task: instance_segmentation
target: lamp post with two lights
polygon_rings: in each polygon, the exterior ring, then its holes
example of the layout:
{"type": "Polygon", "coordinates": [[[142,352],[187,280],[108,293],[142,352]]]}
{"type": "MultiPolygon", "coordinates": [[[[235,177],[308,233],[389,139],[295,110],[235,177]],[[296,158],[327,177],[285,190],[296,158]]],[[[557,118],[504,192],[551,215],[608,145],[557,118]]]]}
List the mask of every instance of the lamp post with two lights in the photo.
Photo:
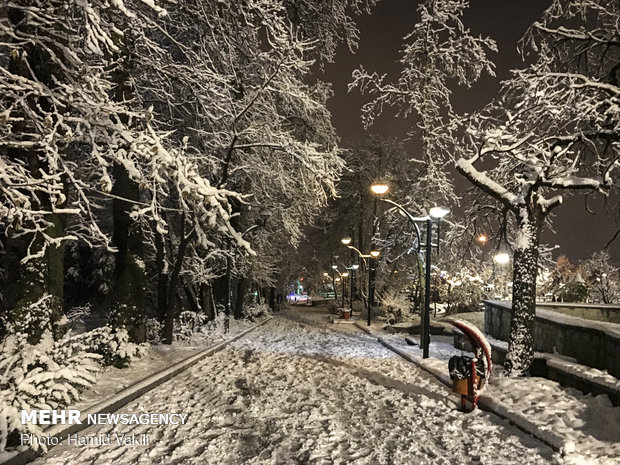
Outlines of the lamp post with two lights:
{"type": "Polygon", "coordinates": [[[388,192],[389,188],[388,184],[372,184],[371,191],[378,196],[378,200],[382,201],[391,205],[404,214],[414,227],[416,234],[416,250],[421,258],[421,248],[425,247],[425,256],[423,260],[425,267],[425,286],[424,309],[422,313],[422,325],[421,344],[423,352],[423,358],[429,358],[430,332],[430,326],[431,266],[431,253],[433,248],[439,251],[440,229],[440,220],[449,213],[448,209],[440,207],[434,207],[430,209],[428,216],[415,217],[399,204],[389,199],[380,197],[388,192]],[[422,246],[420,224],[426,227],[426,241],[422,246]],[[437,239],[434,244],[432,240],[433,225],[436,225],[436,233],[437,239]]]}

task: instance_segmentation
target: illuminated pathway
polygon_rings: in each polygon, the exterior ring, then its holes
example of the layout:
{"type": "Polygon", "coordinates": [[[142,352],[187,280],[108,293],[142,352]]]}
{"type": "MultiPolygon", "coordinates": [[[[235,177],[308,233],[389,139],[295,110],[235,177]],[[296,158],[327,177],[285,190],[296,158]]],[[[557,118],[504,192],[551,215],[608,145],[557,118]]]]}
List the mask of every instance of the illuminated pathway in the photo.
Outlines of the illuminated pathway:
{"type": "Polygon", "coordinates": [[[324,311],[301,306],[281,315],[189,370],[124,407],[120,413],[188,413],[187,423],[182,425],[94,426],[81,432],[82,436],[113,437],[111,445],[60,446],[34,463],[109,464],[333,464],[462,464],[467,463],[512,464],[561,463],[561,459],[549,449],[485,411],[465,415],[455,410],[455,398],[439,382],[378,344],[375,339],[348,325],[328,325],[324,311]],[[115,434],[135,435],[136,440],[147,438],[149,443],[118,446],[114,440],[115,434]]]}

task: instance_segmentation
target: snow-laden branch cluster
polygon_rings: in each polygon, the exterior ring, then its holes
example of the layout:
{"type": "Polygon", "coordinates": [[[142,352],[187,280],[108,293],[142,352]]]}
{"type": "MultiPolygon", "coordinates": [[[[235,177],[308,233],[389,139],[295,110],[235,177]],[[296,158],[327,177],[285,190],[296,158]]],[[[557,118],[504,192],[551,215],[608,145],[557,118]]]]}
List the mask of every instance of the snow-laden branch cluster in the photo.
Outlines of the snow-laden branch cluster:
{"type": "Polygon", "coordinates": [[[539,56],[537,61],[525,69],[513,71],[513,77],[504,83],[502,98],[476,117],[468,133],[469,144],[476,147],[476,152],[469,157],[460,159],[457,164],[458,169],[479,188],[515,211],[533,201],[544,215],[562,202],[562,190],[591,190],[606,194],[613,185],[620,166],[620,89],[616,75],[620,50],[620,33],[617,20],[619,9],[608,2],[574,0],[569,2],[554,2],[540,22],[534,23],[523,43],[534,47],[539,56]],[[565,25],[566,20],[586,20],[586,14],[596,18],[593,29],[576,26],[572,28],[565,25]]]}
{"type": "MultiPolygon", "coordinates": [[[[31,235],[33,247],[23,261],[43,256],[47,246],[78,238],[93,244],[109,245],[109,239],[100,227],[95,211],[94,193],[110,194],[114,181],[111,171],[115,164],[122,165],[143,193],[144,203],[137,206],[134,216],[148,216],[164,231],[166,222],[161,200],[174,190],[179,201],[173,208],[189,212],[197,219],[198,235],[203,244],[208,245],[204,231],[219,224],[230,231],[228,197],[240,197],[231,192],[215,188],[180,144],[156,127],[151,110],[134,106],[130,93],[123,91],[126,62],[121,45],[128,37],[122,26],[137,16],[123,2],[80,2],[69,7],[62,1],[43,2],[33,1],[10,3],[0,19],[0,32],[8,39],[0,44],[0,53],[4,57],[0,68],[1,116],[0,149],[0,189],[3,226],[10,234],[31,235]],[[51,215],[76,216],[75,227],[57,236],[49,234],[51,215]]],[[[149,10],[159,8],[147,1],[149,10]]]]}
{"type": "Polygon", "coordinates": [[[469,87],[485,73],[494,76],[494,67],[486,54],[497,49],[495,43],[491,38],[474,37],[460,19],[468,5],[466,0],[454,0],[440,1],[430,0],[421,4],[418,9],[421,17],[410,34],[406,35],[401,59],[402,69],[398,81],[394,83],[386,82],[386,76],[368,72],[362,66],[353,72],[353,80],[349,85],[349,91],[356,87],[373,98],[362,107],[362,119],[367,128],[387,108],[394,108],[401,117],[415,117],[415,128],[411,129],[411,134],[420,133],[423,145],[421,157],[426,166],[429,183],[438,186],[443,197],[454,197],[450,192],[451,183],[443,168],[447,160],[451,160],[456,144],[455,133],[461,120],[452,108],[450,84],[455,82],[459,85],[469,87]]]}

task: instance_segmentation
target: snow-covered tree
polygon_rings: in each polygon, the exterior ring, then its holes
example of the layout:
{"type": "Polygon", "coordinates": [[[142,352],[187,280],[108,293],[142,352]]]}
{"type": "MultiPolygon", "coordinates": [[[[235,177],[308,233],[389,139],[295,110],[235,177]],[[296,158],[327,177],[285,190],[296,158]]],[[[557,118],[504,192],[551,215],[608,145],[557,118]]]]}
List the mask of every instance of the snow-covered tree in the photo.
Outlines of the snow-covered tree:
{"type": "Polygon", "coordinates": [[[446,163],[451,157],[456,142],[455,133],[462,118],[453,110],[451,86],[455,83],[459,86],[469,87],[485,73],[494,76],[494,67],[486,53],[497,50],[494,41],[488,38],[474,37],[460,19],[468,5],[467,0],[427,0],[418,7],[420,18],[412,32],[405,36],[401,59],[402,69],[398,81],[394,83],[386,82],[386,76],[360,68],[353,72],[353,81],[349,85],[349,90],[358,87],[362,92],[370,95],[373,99],[362,107],[362,120],[367,128],[388,107],[395,108],[398,116],[409,117],[414,121],[410,136],[421,139],[421,156],[411,161],[423,164],[423,172],[415,186],[421,190],[434,191],[436,198],[453,199],[452,184],[445,169],[446,163]]]}
{"type": "MultiPolygon", "coordinates": [[[[212,186],[183,145],[156,126],[152,109],[136,107],[127,97],[116,75],[127,75],[122,50],[130,38],[130,32],[119,28],[137,16],[121,2],[87,1],[69,5],[65,2],[31,0],[0,7],[0,27],[4,40],[0,45],[2,60],[0,79],[2,125],[0,135],[0,181],[2,236],[8,243],[8,254],[16,258],[22,268],[13,280],[20,282],[32,281],[32,286],[13,286],[14,304],[21,308],[47,294],[52,294],[62,303],[63,242],[80,240],[93,247],[102,246],[111,251],[110,234],[102,230],[97,210],[102,198],[119,197],[113,192],[119,170],[139,188],[140,198],[119,200],[131,203],[131,219],[147,218],[162,232],[168,227],[162,198],[172,196],[177,200],[173,208],[183,215],[196,219],[191,230],[206,245],[206,230],[221,228],[238,238],[230,222],[229,198],[242,198],[235,193],[212,186]]],[[[154,2],[144,2],[141,7],[164,13],[154,2]]]]}
{"type": "Polygon", "coordinates": [[[560,205],[565,194],[578,191],[608,193],[620,168],[619,153],[620,116],[618,74],[620,43],[619,4],[605,0],[554,0],[541,19],[531,26],[521,44],[535,53],[535,60],[530,66],[513,72],[512,78],[504,83],[501,98],[475,117],[468,131],[466,146],[472,151],[456,161],[458,170],[478,188],[499,202],[504,210],[515,216],[517,232],[514,248],[513,304],[511,336],[506,369],[515,376],[529,370],[533,355],[533,332],[540,233],[553,209],[560,205]]]}
{"type": "Polygon", "coordinates": [[[615,304],[620,303],[620,269],[611,263],[609,252],[600,251],[594,253],[591,257],[579,265],[580,272],[588,285],[590,293],[590,297],[596,302],[607,304],[615,304]]]}

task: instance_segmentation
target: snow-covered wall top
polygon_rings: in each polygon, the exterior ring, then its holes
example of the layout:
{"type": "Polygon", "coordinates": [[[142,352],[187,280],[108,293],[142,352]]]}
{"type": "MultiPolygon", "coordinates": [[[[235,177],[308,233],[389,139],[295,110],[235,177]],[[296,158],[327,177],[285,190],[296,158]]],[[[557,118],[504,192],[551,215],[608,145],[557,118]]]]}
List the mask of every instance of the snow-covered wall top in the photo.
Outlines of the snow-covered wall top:
{"type": "MultiPolygon", "coordinates": [[[[620,324],[589,320],[571,316],[548,310],[537,308],[534,342],[536,351],[560,354],[574,358],[581,364],[600,369],[607,369],[613,376],[620,377],[620,359],[616,355],[620,350],[620,324]]],[[[508,340],[510,332],[511,316],[511,303],[504,301],[485,301],[485,332],[494,337],[501,340],[508,340]]]]}

